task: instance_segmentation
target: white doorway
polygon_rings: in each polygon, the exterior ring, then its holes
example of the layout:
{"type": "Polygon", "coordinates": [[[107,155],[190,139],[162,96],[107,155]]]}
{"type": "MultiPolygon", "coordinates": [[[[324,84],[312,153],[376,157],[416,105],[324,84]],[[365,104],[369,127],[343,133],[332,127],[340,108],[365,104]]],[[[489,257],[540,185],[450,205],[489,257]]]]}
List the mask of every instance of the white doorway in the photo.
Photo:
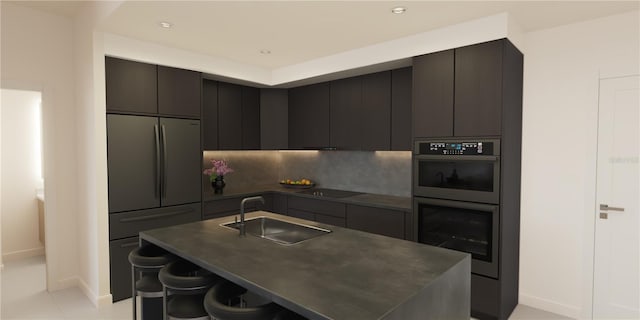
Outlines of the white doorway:
{"type": "Polygon", "coordinates": [[[639,136],[640,76],[631,76],[618,78],[600,79],[598,126],[597,184],[595,216],[594,271],[593,288],[593,319],[640,319],[640,267],[639,258],[640,254],[639,183],[639,136]]]}
{"type": "Polygon", "coordinates": [[[44,236],[44,214],[40,215],[39,208],[43,210],[44,192],[44,182],[42,144],[42,120],[41,93],[37,91],[2,89],[0,96],[0,194],[0,251],[3,263],[9,261],[45,255],[44,236]]]}

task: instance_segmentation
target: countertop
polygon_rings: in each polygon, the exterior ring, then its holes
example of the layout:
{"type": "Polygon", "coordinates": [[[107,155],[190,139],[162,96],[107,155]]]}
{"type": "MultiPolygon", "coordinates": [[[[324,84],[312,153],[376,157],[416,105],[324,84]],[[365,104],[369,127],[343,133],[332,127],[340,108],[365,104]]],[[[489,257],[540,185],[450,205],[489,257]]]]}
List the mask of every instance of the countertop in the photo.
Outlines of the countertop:
{"type": "Polygon", "coordinates": [[[240,237],[238,231],[219,225],[233,220],[228,217],[220,218],[140,232],[140,240],[152,243],[215,273],[310,319],[347,319],[351,320],[394,319],[411,319],[437,317],[444,317],[448,319],[469,319],[470,273],[470,256],[464,253],[392,238],[261,211],[247,213],[247,218],[263,216],[330,229],[331,233],[292,245],[284,245],[249,235],[240,237]]]}
{"type": "Polygon", "coordinates": [[[412,208],[412,201],[410,197],[405,197],[385,195],[365,193],[348,197],[341,198],[323,197],[300,193],[306,189],[287,188],[283,187],[278,184],[268,184],[266,185],[256,185],[238,188],[227,186],[224,190],[224,194],[215,194],[211,191],[204,192],[203,197],[203,201],[212,201],[220,199],[251,196],[269,193],[292,194],[297,196],[358,205],[362,205],[402,211],[410,212],[412,208]]]}

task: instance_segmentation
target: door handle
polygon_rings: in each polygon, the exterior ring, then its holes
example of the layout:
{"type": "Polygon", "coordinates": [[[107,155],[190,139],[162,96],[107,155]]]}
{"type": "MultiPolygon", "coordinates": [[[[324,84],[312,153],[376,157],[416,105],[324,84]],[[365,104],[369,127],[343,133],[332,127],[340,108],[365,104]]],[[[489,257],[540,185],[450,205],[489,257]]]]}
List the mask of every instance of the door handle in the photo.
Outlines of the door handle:
{"type": "Polygon", "coordinates": [[[158,127],[157,123],[154,127],[155,136],[156,166],[156,181],[155,185],[154,194],[157,197],[159,197],[159,192],[161,180],[161,175],[160,146],[160,140],[158,127]]]}
{"type": "Polygon", "coordinates": [[[600,210],[607,211],[615,211],[624,212],[624,208],[618,207],[611,207],[606,204],[600,204],[600,210]]]}
{"type": "Polygon", "coordinates": [[[161,188],[161,197],[162,199],[166,198],[167,178],[167,172],[168,168],[167,161],[167,141],[166,143],[167,137],[165,127],[165,125],[161,125],[162,141],[162,154],[163,170],[161,188]]]}
{"type": "Polygon", "coordinates": [[[624,212],[624,208],[618,207],[611,207],[606,204],[600,204],[599,208],[600,208],[601,211],[599,215],[600,219],[608,219],[608,215],[611,211],[611,213],[615,213],[615,211],[622,212],[624,212]]]}

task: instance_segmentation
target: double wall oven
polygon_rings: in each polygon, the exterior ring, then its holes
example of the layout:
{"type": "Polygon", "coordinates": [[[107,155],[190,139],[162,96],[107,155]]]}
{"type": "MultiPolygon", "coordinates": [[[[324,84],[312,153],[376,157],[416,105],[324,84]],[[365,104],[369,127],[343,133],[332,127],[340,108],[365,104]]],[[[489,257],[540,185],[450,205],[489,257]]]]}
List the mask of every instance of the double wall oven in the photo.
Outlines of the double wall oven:
{"type": "Polygon", "coordinates": [[[500,139],[473,139],[443,139],[415,142],[413,170],[414,174],[413,181],[414,209],[416,217],[417,238],[419,242],[465,252],[472,254],[472,273],[494,278],[498,277],[500,201],[500,139]]]}

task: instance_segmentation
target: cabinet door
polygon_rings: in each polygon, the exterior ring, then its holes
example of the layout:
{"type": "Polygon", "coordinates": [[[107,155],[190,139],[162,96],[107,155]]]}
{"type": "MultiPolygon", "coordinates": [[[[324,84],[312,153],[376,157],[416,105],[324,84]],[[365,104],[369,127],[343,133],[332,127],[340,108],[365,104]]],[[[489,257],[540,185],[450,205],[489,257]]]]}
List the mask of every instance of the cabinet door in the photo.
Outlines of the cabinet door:
{"type": "Polygon", "coordinates": [[[330,138],[331,146],[339,149],[354,150],[360,150],[363,136],[362,127],[362,122],[369,121],[369,114],[363,119],[364,114],[362,104],[362,77],[353,77],[337,80],[331,82],[330,121],[330,138]]]}
{"type": "Polygon", "coordinates": [[[273,203],[271,210],[272,212],[282,214],[287,214],[288,205],[287,200],[287,196],[282,194],[275,193],[272,196],[273,200],[272,204],[273,203]]]}
{"type": "Polygon", "coordinates": [[[448,50],[440,52],[419,56],[413,59],[413,85],[412,89],[413,105],[413,137],[449,137],[453,135],[453,131],[454,81],[454,50],[448,50]]]}
{"type": "Polygon", "coordinates": [[[356,120],[361,126],[361,133],[360,149],[364,150],[379,151],[390,150],[391,136],[391,71],[386,71],[362,76],[362,109],[358,111],[356,120]]]}
{"type": "Polygon", "coordinates": [[[130,298],[132,294],[131,263],[129,263],[128,256],[130,252],[139,246],[138,236],[125,239],[110,241],[109,246],[110,251],[109,255],[110,265],[110,286],[113,302],[119,301],[125,299],[130,298]]]}
{"type": "Polygon", "coordinates": [[[109,215],[109,240],[115,240],[137,236],[142,231],[192,222],[201,220],[202,216],[200,203],[193,203],[191,204],[158,208],[115,213],[109,215]]]}
{"type": "Polygon", "coordinates": [[[162,194],[162,205],[165,206],[197,202],[201,201],[201,179],[202,153],[200,147],[200,120],[160,118],[160,122],[162,135],[163,149],[162,155],[163,175],[161,192],[162,194]]]}
{"type": "Polygon", "coordinates": [[[218,87],[218,141],[220,150],[242,150],[242,86],[227,83],[219,82],[218,87]]]}
{"type": "Polygon", "coordinates": [[[391,150],[396,151],[412,151],[411,126],[411,122],[412,116],[411,112],[412,76],[412,67],[397,69],[392,71],[391,88],[391,150]]]}
{"type": "Polygon", "coordinates": [[[500,135],[501,121],[502,91],[502,56],[503,40],[498,40],[455,49],[455,93],[454,136],[493,136],[500,135]]]}
{"type": "Polygon", "coordinates": [[[170,115],[179,116],[200,118],[201,102],[201,74],[197,72],[193,71],[163,66],[158,66],[158,113],[162,115],[170,115]]]}
{"type": "Polygon", "coordinates": [[[347,227],[353,229],[364,231],[401,239],[405,239],[405,213],[401,211],[354,205],[347,205],[347,227]]]}
{"type": "Polygon", "coordinates": [[[127,112],[151,114],[155,114],[158,112],[157,87],[157,69],[156,65],[148,64],[109,57],[105,57],[106,97],[106,110],[109,112],[127,112]]]}
{"type": "Polygon", "coordinates": [[[260,90],[256,88],[246,87],[242,87],[242,150],[260,150],[260,90]]]}
{"type": "Polygon", "coordinates": [[[210,80],[203,80],[203,107],[202,114],[203,136],[203,150],[217,150],[218,148],[218,87],[217,82],[210,80]]]}
{"type": "Polygon", "coordinates": [[[160,206],[160,140],[158,122],[156,117],[121,115],[107,114],[107,147],[109,207],[109,213],[116,212],[152,208],[160,206]]]}
{"type": "Polygon", "coordinates": [[[287,89],[260,89],[260,126],[261,150],[278,150],[289,148],[288,141],[288,93],[287,89]]]}
{"type": "Polygon", "coordinates": [[[289,117],[288,121],[289,125],[289,147],[295,149],[299,149],[330,146],[330,140],[329,128],[330,118],[330,83],[321,83],[312,85],[290,89],[289,94],[289,117]]]}

